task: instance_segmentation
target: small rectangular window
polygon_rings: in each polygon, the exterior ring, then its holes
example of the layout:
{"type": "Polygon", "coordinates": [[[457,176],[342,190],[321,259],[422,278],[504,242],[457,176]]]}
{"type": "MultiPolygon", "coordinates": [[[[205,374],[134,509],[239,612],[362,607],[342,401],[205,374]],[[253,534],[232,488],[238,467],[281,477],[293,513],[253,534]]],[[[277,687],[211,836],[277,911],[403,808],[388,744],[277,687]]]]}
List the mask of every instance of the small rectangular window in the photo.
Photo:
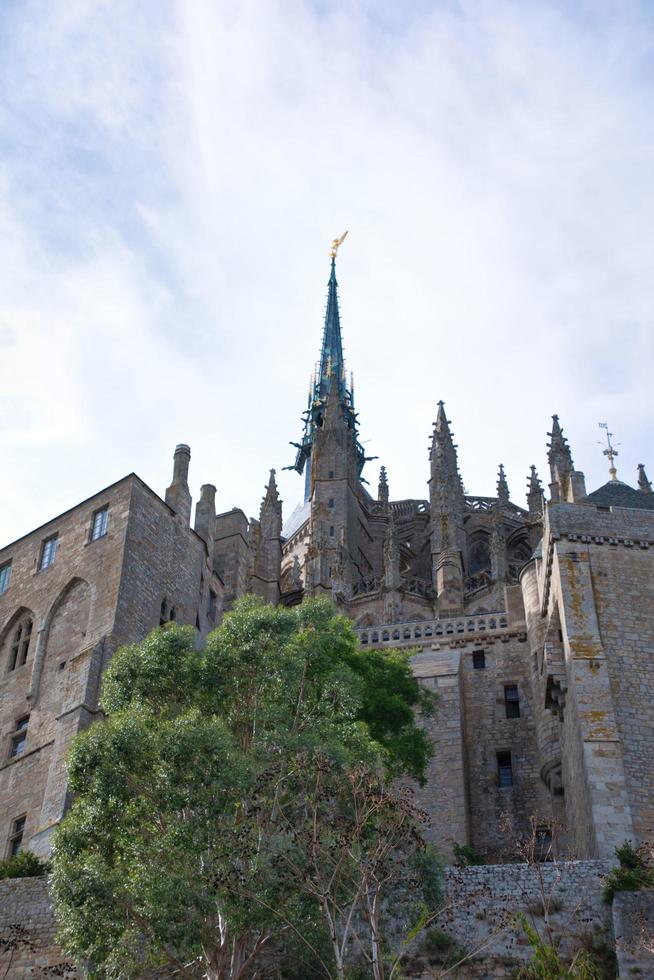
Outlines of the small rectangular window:
{"type": "Polygon", "coordinates": [[[329,479],[333,479],[334,477],[334,472],[333,470],[329,470],[329,479]]]}
{"type": "Polygon", "coordinates": [[[485,652],[477,650],[478,651],[473,651],[473,669],[485,669],[485,652]]]}
{"type": "Polygon", "coordinates": [[[24,752],[28,726],[30,715],[25,715],[16,722],[15,732],[12,736],[10,751],[10,758],[14,758],[20,756],[24,752]]]}
{"type": "Polygon", "coordinates": [[[20,852],[21,848],[26,820],[26,814],[13,820],[12,828],[12,832],[9,839],[9,856],[15,856],[20,852]]]}
{"type": "Polygon", "coordinates": [[[330,536],[333,537],[335,531],[334,526],[330,526],[330,536]]]}
{"type": "Polygon", "coordinates": [[[334,499],[335,498],[329,498],[328,504],[329,508],[333,508],[335,504],[334,499]]]}
{"type": "Polygon", "coordinates": [[[6,592],[9,586],[11,570],[11,561],[9,561],[0,566],[0,595],[6,592]]]}
{"type": "Polygon", "coordinates": [[[519,694],[517,685],[504,685],[504,696],[505,712],[507,720],[508,719],[520,718],[519,694]]]}
{"type": "Polygon", "coordinates": [[[39,565],[39,570],[44,570],[51,566],[54,562],[56,555],[58,540],[58,536],[56,534],[43,541],[39,565]]]}
{"type": "Polygon", "coordinates": [[[509,788],[513,786],[513,775],[511,755],[511,751],[502,751],[497,753],[497,758],[498,780],[500,788],[509,788]]]}
{"type": "Polygon", "coordinates": [[[91,526],[90,541],[94,541],[106,535],[107,533],[109,509],[107,505],[94,513],[91,526]]]}

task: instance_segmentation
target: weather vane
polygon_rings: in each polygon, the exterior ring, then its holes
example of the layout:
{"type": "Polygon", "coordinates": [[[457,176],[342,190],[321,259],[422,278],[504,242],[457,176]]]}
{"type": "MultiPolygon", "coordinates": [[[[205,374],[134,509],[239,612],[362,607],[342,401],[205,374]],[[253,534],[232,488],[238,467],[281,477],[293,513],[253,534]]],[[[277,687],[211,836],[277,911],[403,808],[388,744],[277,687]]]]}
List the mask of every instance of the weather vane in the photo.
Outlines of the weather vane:
{"type": "MultiPolygon", "coordinates": [[[[608,431],[608,422],[599,422],[598,426],[606,430],[606,434],[607,448],[603,449],[603,454],[607,457],[610,465],[609,470],[611,480],[617,480],[617,471],[614,464],[614,461],[618,454],[617,449],[612,445],[611,440],[613,433],[608,431]]],[[[603,442],[599,442],[600,446],[605,444],[603,442]]]]}
{"type": "Polygon", "coordinates": [[[338,250],[344,241],[348,233],[347,229],[341,237],[333,240],[331,246],[330,255],[332,259],[336,258],[338,250]]]}

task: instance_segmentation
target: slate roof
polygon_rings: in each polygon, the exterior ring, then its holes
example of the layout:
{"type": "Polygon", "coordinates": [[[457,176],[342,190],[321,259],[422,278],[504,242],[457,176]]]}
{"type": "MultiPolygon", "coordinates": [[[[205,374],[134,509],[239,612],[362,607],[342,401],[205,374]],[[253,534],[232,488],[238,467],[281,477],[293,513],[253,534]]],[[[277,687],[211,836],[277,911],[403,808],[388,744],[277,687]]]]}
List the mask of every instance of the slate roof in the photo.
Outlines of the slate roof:
{"type": "Polygon", "coordinates": [[[654,494],[647,493],[637,490],[618,480],[614,481],[611,480],[587,496],[583,502],[602,507],[617,507],[654,510],[654,494]]]}

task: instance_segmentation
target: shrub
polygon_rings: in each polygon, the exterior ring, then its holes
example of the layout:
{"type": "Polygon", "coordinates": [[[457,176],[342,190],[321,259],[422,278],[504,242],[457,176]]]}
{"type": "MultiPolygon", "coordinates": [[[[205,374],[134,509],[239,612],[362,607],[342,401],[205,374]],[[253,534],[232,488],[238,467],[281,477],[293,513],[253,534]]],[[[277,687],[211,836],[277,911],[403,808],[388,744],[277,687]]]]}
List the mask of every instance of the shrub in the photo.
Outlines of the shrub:
{"type": "Polygon", "coordinates": [[[635,849],[631,842],[625,842],[622,846],[616,849],[616,855],[619,861],[619,866],[613,869],[608,875],[603,888],[603,898],[606,903],[611,903],[616,892],[625,891],[636,891],[641,889],[654,887],[654,866],[645,845],[635,849]]]}
{"type": "Polygon", "coordinates": [[[42,876],[48,873],[49,869],[48,863],[42,861],[31,851],[25,850],[10,858],[5,860],[0,860],[0,880],[27,877],[35,877],[42,876]]]}
{"type": "Polygon", "coordinates": [[[469,845],[460,845],[455,842],[453,849],[455,864],[461,867],[476,866],[484,865],[487,863],[485,857],[469,845]]]}

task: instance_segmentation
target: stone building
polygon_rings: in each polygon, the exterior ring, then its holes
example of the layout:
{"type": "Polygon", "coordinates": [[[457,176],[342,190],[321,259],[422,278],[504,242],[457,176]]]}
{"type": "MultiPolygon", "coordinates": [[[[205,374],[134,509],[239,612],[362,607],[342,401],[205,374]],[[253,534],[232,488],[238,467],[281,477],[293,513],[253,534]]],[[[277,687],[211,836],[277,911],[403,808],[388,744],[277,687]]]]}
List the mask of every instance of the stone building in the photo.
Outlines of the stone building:
{"type": "Polygon", "coordinates": [[[103,669],[119,644],[141,640],[151,629],[170,620],[193,624],[202,638],[236,597],[252,591],[271,603],[296,604],[305,596],[326,595],[353,621],[363,649],[412,648],[414,669],[421,682],[439,693],[438,715],[427,723],[436,748],[422,799],[431,816],[431,836],[447,854],[454,843],[468,844],[492,858],[507,852],[533,816],[544,825],[553,818],[565,828],[562,839],[566,854],[609,859],[617,842],[648,838],[654,824],[654,493],[641,466],[637,490],[619,481],[612,465],[609,483],[588,494],[555,415],[548,448],[551,477],[547,502],[532,466],[525,508],[512,502],[501,464],[494,498],[466,494],[459,474],[456,448],[443,403],[438,403],[425,473],[428,490],[423,499],[393,501],[385,468],[381,467],[376,497],[361,479],[366,457],[358,436],[358,418],[344,364],[333,251],[319,370],[313,380],[293,468],[304,477],[303,499],[284,524],[273,469],[257,521],[237,509],[216,515],[214,486],[203,485],[191,528],[188,446],[176,447],[172,482],[162,500],[133,473],[0,551],[0,855],[25,847],[47,855],[51,831],[67,809],[64,758],[72,736],[95,719],[103,669]]]}

